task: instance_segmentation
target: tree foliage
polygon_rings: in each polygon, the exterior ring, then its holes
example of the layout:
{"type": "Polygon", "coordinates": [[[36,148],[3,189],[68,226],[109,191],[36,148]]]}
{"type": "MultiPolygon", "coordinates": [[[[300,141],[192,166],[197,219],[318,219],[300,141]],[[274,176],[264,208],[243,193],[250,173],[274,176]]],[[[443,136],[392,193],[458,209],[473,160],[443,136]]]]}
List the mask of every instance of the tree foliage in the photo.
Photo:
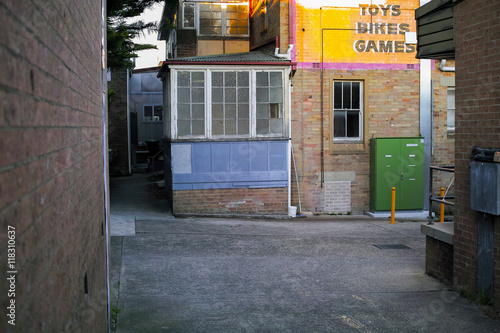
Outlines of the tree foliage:
{"type": "Polygon", "coordinates": [[[129,68],[133,68],[133,63],[132,59],[138,57],[137,52],[142,50],[153,49],[157,47],[152,44],[140,44],[133,42],[133,39],[145,33],[158,31],[159,25],[157,22],[145,22],[140,20],[131,22],[130,18],[138,16],[142,14],[144,10],[164,0],[107,0],[107,66],[112,69],[129,68]]]}

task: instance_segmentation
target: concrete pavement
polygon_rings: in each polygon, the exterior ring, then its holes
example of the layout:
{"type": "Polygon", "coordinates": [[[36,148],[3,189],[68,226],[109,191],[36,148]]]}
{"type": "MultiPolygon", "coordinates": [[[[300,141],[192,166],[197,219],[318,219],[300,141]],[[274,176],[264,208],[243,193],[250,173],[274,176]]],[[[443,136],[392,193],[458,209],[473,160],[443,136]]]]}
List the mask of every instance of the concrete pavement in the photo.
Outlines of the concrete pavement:
{"type": "MultiPolygon", "coordinates": [[[[129,226],[125,235],[115,235],[112,223],[112,252],[113,303],[119,306],[117,333],[132,332],[500,332],[500,322],[487,317],[476,305],[460,297],[452,289],[424,274],[425,238],[420,232],[421,222],[402,222],[392,225],[387,222],[363,217],[341,220],[330,217],[310,217],[291,220],[219,219],[208,218],[176,219],[159,204],[153,213],[139,204],[135,209],[132,201],[124,205],[113,199],[117,190],[127,191],[126,181],[140,181],[129,177],[111,180],[112,217],[123,208],[135,216],[133,230],[129,226]]],[[[145,192],[146,199],[136,201],[150,204],[145,192]]],[[[125,198],[138,195],[130,193],[125,198]]]]}

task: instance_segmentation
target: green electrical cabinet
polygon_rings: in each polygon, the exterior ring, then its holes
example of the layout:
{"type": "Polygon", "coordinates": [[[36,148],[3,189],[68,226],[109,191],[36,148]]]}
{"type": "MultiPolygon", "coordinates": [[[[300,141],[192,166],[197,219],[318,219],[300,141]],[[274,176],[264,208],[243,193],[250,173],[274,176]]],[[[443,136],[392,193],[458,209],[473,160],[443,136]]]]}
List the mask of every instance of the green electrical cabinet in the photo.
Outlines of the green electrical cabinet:
{"type": "Polygon", "coordinates": [[[396,188],[396,210],[419,210],[423,209],[424,181],[424,141],[423,137],[395,137],[393,138],[372,138],[370,144],[371,155],[370,176],[370,207],[371,211],[387,211],[391,209],[392,186],[396,188]]]}

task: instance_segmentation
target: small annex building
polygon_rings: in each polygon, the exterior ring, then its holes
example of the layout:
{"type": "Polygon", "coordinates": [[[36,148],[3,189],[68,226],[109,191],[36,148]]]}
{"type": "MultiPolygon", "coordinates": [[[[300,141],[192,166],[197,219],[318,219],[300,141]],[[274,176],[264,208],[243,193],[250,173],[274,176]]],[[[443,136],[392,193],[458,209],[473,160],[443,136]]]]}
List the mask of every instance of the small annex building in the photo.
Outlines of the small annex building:
{"type": "Polygon", "coordinates": [[[236,215],[247,214],[266,216],[287,216],[291,198],[290,185],[290,128],[291,124],[290,101],[290,76],[292,72],[292,64],[288,59],[258,52],[241,53],[169,59],[164,62],[158,75],[163,80],[164,106],[164,139],[166,188],[175,215],[192,214],[236,215]]]}

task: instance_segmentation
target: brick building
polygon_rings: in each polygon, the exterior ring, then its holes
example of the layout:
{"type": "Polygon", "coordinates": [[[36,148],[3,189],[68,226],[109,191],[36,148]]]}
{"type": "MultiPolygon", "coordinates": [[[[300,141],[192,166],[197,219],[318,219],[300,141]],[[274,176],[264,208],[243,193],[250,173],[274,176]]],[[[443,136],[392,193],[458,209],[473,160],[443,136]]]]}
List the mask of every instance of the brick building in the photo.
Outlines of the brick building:
{"type": "Polygon", "coordinates": [[[434,0],[417,11],[418,20],[423,29],[427,23],[442,22],[444,17],[453,23],[445,28],[434,25],[432,29],[422,31],[418,41],[427,46],[418,52],[422,58],[434,59],[437,57],[455,59],[456,65],[456,121],[455,164],[456,185],[455,196],[455,222],[448,233],[450,241],[441,241],[440,247],[436,245],[436,241],[428,238],[428,256],[438,261],[426,261],[427,268],[446,267],[438,276],[452,281],[456,288],[471,293],[483,293],[491,298],[497,307],[500,302],[500,259],[498,243],[500,239],[500,222],[498,209],[498,174],[486,170],[498,168],[498,164],[487,158],[480,161],[471,161],[474,147],[496,150],[500,149],[500,64],[499,29],[500,1],[434,0]],[[477,173],[478,165],[485,168],[483,173],[477,173]],[[484,178],[487,174],[494,178],[484,178]],[[489,205],[481,206],[489,201],[489,205]],[[432,40],[432,44],[425,41],[432,40]]]}
{"type": "MultiPolygon", "coordinates": [[[[248,3],[248,40],[250,53],[257,51],[289,58],[292,71],[288,79],[291,86],[289,93],[289,117],[292,129],[283,138],[290,139],[286,163],[290,169],[290,176],[286,179],[291,206],[299,206],[303,212],[324,213],[365,213],[370,211],[370,139],[382,137],[418,137],[423,150],[423,173],[420,177],[420,195],[410,199],[418,202],[422,209],[427,208],[428,165],[433,164],[453,164],[454,130],[453,106],[454,96],[454,73],[443,69],[453,67],[453,62],[448,62],[444,68],[439,61],[415,60],[416,48],[414,11],[421,3],[416,0],[404,0],[382,5],[375,4],[365,5],[357,1],[303,1],[255,0],[248,3]]],[[[177,18],[177,31],[185,30],[187,21],[194,37],[189,39],[191,47],[185,49],[179,42],[179,34],[173,29],[167,36],[172,62],[178,57],[211,55],[224,52],[213,52],[200,43],[200,37],[209,38],[203,24],[214,24],[203,16],[206,3],[197,1],[181,2],[177,5],[178,11],[167,11],[177,18]]],[[[229,33],[233,23],[229,16],[233,3],[209,3],[221,7],[220,31],[229,33]]],[[[435,179],[437,187],[448,186],[452,178],[435,179]]],[[[223,40],[232,36],[216,36],[223,40]]],[[[221,65],[226,60],[219,58],[221,65]]]]}
{"type": "Polygon", "coordinates": [[[22,1],[1,1],[0,13],[3,29],[0,39],[0,59],[2,63],[0,79],[0,202],[2,275],[1,292],[2,317],[0,332],[108,332],[107,227],[105,191],[106,168],[105,125],[103,98],[106,88],[102,62],[104,30],[101,1],[66,1],[46,1],[42,3],[22,1]]]}

